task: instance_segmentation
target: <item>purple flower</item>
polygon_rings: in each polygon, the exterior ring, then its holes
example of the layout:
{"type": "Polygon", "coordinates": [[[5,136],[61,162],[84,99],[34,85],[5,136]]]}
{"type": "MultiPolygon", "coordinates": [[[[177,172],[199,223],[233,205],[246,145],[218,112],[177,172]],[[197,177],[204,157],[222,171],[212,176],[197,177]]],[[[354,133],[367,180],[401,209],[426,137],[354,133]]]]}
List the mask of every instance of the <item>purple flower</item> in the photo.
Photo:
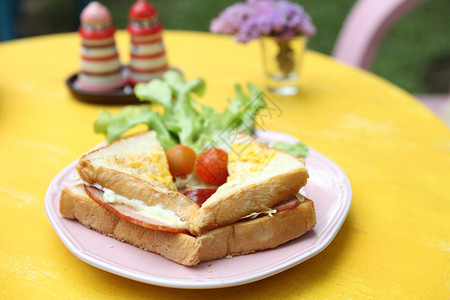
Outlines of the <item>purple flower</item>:
{"type": "Polygon", "coordinates": [[[238,42],[246,43],[261,36],[272,36],[282,38],[291,38],[297,35],[311,36],[315,34],[316,29],[309,16],[300,5],[284,0],[279,1],[271,0],[249,0],[246,2],[236,3],[227,8],[216,18],[211,22],[210,31],[215,33],[230,34],[234,34],[238,42]]]}
{"type": "Polygon", "coordinates": [[[223,33],[228,34],[233,33],[233,34],[238,32],[240,27],[248,19],[249,19],[254,12],[251,7],[250,7],[244,3],[235,3],[229,7],[224,10],[219,16],[211,22],[210,29],[213,32],[223,33]]]}

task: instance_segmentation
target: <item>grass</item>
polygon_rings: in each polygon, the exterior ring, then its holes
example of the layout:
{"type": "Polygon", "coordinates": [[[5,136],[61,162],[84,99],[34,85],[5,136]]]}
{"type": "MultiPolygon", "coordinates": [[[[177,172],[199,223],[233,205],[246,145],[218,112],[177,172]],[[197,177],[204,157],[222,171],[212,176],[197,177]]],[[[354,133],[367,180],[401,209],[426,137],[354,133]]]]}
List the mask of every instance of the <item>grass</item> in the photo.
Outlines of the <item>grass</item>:
{"type": "MultiPolygon", "coordinates": [[[[380,49],[372,71],[412,93],[448,92],[450,80],[450,58],[450,43],[448,32],[450,21],[448,14],[450,10],[450,0],[432,0],[417,8],[393,26],[386,36],[380,49]]],[[[78,14],[76,6],[72,0],[69,5],[66,1],[50,0],[27,0],[20,15],[18,27],[21,36],[28,36],[58,32],[73,31],[78,27],[77,18],[78,14]]],[[[175,29],[199,31],[208,31],[210,22],[214,18],[226,7],[237,1],[225,0],[221,1],[193,0],[188,1],[178,0],[167,1],[161,0],[152,0],[151,2],[159,12],[160,19],[167,29],[175,29]]],[[[317,28],[317,35],[310,40],[309,49],[330,55],[337,36],[344,20],[355,0],[342,0],[338,1],[330,0],[303,0],[294,2],[300,3],[311,16],[317,28]]],[[[129,1],[119,0],[99,0],[109,8],[113,16],[114,23],[117,28],[125,28],[127,21],[127,13],[134,0],[129,1]]]]}
{"type": "Polygon", "coordinates": [[[380,49],[376,63],[373,68],[373,72],[393,82],[409,91],[417,93],[424,93],[428,92],[441,93],[448,92],[450,81],[450,67],[449,60],[444,58],[450,58],[450,38],[449,34],[450,24],[450,1],[446,0],[434,0],[426,3],[406,16],[395,25],[390,31],[380,49]],[[427,82],[427,77],[433,77],[432,72],[437,72],[431,68],[443,59],[447,64],[443,64],[436,69],[442,70],[442,77],[427,82]]]}

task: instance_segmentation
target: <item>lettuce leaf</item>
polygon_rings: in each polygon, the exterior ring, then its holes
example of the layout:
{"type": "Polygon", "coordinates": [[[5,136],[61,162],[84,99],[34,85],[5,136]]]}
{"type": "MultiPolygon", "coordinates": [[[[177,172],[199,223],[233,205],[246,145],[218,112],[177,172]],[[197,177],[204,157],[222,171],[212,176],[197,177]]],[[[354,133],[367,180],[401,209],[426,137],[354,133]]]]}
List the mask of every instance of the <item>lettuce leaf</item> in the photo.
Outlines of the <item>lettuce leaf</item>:
{"type": "Polygon", "coordinates": [[[118,115],[114,115],[102,109],[98,118],[94,123],[94,131],[97,133],[104,134],[108,142],[116,140],[122,137],[125,132],[140,124],[146,124],[150,130],[154,130],[157,134],[158,140],[168,148],[178,144],[177,140],[170,132],[165,125],[160,115],[152,110],[150,106],[125,106],[118,115]]]}
{"type": "Polygon", "coordinates": [[[165,150],[177,144],[183,144],[190,147],[199,154],[207,148],[218,147],[226,150],[229,145],[229,140],[238,130],[251,135],[255,127],[257,113],[267,106],[262,92],[253,84],[247,83],[247,94],[241,85],[234,85],[235,93],[234,99],[228,99],[229,107],[220,112],[216,111],[213,107],[201,104],[193,97],[203,97],[206,87],[204,79],[198,78],[187,82],[179,72],[171,70],[164,73],[161,79],[155,79],[147,83],[138,83],[134,89],[135,94],[141,102],[146,102],[153,105],[146,105],[126,106],[117,114],[112,114],[103,110],[94,124],[94,132],[105,135],[108,142],[121,138],[129,130],[138,125],[145,124],[151,130],[156,131],[158,139],[165,150]],[[152,109],[156,105],[163,107],[163,113],[156,112],[152,109]]]}
{"type": "Polygon", "coordinates": [[[279,141],[279,142],[274,143],[273,148],[275,148],[286,152],[297,157],[302,157],[304,158],[308,156],[309,152],[309,148],[307,145],[300,141],[295,143],[290,144],[279,141]]]}

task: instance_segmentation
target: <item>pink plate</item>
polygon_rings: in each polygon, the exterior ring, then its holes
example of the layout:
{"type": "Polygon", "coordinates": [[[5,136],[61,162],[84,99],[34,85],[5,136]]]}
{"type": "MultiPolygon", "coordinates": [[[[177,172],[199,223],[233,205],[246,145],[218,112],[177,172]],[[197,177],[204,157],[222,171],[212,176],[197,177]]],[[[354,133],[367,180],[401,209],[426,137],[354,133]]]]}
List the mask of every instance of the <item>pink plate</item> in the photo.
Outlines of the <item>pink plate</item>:
{"type": "MultiPolygon", "coordinates": [[[[239,285],[259,280],[271,276],[296,265],[308,259],[322,251],[334,238],[344,221],[350,208],[352,192],[348,178],[341,168],[317,151],[311,149],[306,161],[310,176],[307,185],[301,190],[302,194],[314,201],[317,218],[317,224],[312,231],[292,241],[273,249],[262,251],[256,253],[203,263],[193,267],[188,267],[177,264],[157,255],[105,236],[93,230],[89,230],[76,221],[66,219],[59,214],[59,196],[63,187],[70,186],[79,182],[75,167],[75,161],[61,171],[52,181],[47,191],[45,201],[45,209],[51,224],[59,237],[68,249],[80,259],[87,263],[104,270],[130,279],[161,286],[180,288],[215,288],[239,285]]],[[[257,139],[271,143],[276,141],[295,142],[295,138],[286,134],[270,131],[259,130],[256,134],[257,139]]]]}

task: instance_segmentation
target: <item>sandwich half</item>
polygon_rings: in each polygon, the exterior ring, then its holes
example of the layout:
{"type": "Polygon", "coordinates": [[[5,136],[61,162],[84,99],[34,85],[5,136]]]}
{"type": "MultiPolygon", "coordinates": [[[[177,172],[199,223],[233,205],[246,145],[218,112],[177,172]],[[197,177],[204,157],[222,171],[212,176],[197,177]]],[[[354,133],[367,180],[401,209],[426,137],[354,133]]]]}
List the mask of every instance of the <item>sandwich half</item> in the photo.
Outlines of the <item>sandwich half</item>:
{"type": "Polygon", "coordinates": [[[113,142],[105,147],[94,150],[82,156],[76,166],[78,173],[86,185],[94,187],[101,191],[96,193],[97,196],[107,196],[106,202],[116,205],[118,210],[128,206],[141,207],[141,211],[146,209],[148,215],[160,215],[173,216],[172,221],[178,223],[183,223],[180,227],[187,228],[187,220],[198,210],[198,206],[191,200],[182,194],[178,193],[169,170],[168,163],[163,149],[157,139],[155,131],[148,131],[113,142]]]}
{"type": "Polygon", "coordinates": [[[226,183],[220,186],[214,194],[204,203],[200,209],[193,214],[190,223],[190,231],[196,234],[200,234],[219,227],[233,223],[252,213],[268,213],[279,203],[295,198],[300,189],[307,183],[308,173],[303,159],[295,157],[282,151],[271,148],[261,144],[251,137],[243,133],[239,133],[231,140],[229,152],[228,163],[229,176],[226,183]]]}

